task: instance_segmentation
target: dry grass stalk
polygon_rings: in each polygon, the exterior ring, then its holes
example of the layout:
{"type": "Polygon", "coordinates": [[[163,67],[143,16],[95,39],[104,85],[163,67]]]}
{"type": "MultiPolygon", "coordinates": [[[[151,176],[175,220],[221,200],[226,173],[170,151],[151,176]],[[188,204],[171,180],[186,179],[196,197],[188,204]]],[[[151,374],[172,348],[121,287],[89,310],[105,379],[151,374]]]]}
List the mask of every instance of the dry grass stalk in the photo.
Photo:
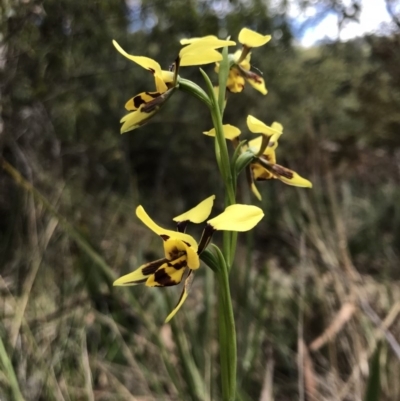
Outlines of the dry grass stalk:
{"type": "Polygon", "coordinates": [[[328,341],[332,341],[338,333],[342,330],[345,325],[351,318],[357,309],[354,303],[348,302],[344,303],[339,311],[333,319],[331,323],[325,330],[322,335],[318,337],[311,343],[309,347],[311,351],[316,351],[325,345],[328,341]]]}

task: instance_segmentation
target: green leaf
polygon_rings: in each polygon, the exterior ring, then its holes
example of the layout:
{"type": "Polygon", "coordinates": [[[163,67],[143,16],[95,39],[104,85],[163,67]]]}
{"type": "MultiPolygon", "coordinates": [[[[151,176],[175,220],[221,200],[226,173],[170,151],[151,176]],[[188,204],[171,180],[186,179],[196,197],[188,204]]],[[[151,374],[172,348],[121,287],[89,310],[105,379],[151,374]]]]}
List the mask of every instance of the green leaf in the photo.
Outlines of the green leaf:
{"type": "Polygon", "coordinates": [[[223,60],[220,62],[219,73],[219,86],[218,103],[221,115],[223,115],[225,100],[226,85],[229,72],[228,47],[224,47],[222,51],[223,60]]]}
{"type": "Polygon", "coordinates": [[[242,153],[237,159],[234,167],[235,169],[236,174],[239,175],[241,171],[245,168],[253,161],[254,157],[254,153],[250,151],[245,151],[247,152],[242,153]]]}

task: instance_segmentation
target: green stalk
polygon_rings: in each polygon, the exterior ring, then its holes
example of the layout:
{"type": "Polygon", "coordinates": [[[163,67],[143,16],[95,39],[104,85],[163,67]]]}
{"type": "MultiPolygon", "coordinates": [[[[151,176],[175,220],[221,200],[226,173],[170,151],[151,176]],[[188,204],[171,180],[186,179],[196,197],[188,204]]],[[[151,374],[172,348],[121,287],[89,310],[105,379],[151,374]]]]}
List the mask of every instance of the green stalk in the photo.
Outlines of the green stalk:
{"type": "Polygon", "coordinates": [[[0,362],[3,367],[5,375],[8,379],[12,394],[15,401],[25,401],[20,390],[16,375],[10,359],[4,346],[3,342],[0,336],[0,362]]]}
{"type": "Polygon", "coordinates": [[[229,272],[224,257],[218,247],[213,246],[218,258],[219,269],[216,275],[218,283],[219,323],[220,356],[222,388],[222,401],[234,401],[236,392],[236,378],[237,360],[236,337],[235,324],[230,292],[229,279],[229,272]]]}

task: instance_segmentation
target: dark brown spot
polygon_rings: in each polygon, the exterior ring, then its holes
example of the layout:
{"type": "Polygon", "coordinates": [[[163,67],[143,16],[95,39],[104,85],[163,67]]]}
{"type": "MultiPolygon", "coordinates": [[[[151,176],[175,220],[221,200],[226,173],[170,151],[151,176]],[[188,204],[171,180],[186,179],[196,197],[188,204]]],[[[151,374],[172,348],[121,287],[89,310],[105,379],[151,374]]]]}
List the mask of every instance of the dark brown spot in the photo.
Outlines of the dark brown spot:
{"type": "Polygon", "coordinates": [[[178,283],[170,277],[170,275],[166,272],[164,268],[160,269],[154,274],[154,281],[161,285],[162,286],[170,286],[177,285],[178,283]]]}
{"type": "Polygon", "coordinates": [[[168,262],[169,261],[165,258],[163,258],[149,263],[145,265],[142,269],[142,274],[147,276],[152,274],[156,272],[159,267],[168,262]]]}
{"type": "Polygon", "coordinates": [[[177,270],[181,270],[179,269],[183,268],[187,266],[187,260],[185,259],[181,261],[176,263],[172,264],[172,267],[176,269],[177,270]]]}
{"type": "Polygon", "coordinates": [[[284,177],[288,179],[293,179],[294,174],[293,173],[291,170],[277,164],[276,164],[272,166],[271,167],[274,173],[280,176],[284,177]]]}
{"type": "Polygon", "coordinates": [[[167,241],[170,237],[167,235],[163,235],[165,234],[159,236],[165,241],[167,241]]]}

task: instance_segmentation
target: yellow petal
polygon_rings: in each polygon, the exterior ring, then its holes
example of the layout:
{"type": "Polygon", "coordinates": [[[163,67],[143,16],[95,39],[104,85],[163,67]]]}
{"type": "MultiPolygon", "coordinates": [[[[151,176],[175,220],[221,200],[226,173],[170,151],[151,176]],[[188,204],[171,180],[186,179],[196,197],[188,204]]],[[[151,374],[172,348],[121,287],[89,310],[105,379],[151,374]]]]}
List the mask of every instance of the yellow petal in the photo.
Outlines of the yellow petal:
{"type": "Polygon", "coordinates": [[[143,104],[139,109],[128,114],[122,118],[120,122],[124,124],[121,127],[121,134],[131,131],[141,126],[146,123],[146,121],[150,119],[158,110],[157,108],[150,112],[143,112],[143,107],[146,104],[143,104]]]}
{"type": "Polygon", "coordinates": [[[200,261],[198,253],[191,247],[187,246],[186,252],[187,260],[187,264],[188,266],[191,270],[195,270],[199,268],[200,266],[200,261]]]}
{"type": "Polygon", "coordinates": [[[244,89],[245,81],[245,80],[238,69],[236,67],[232,67],[229,72],[229,73],[226,86],[229,91],[233,93],[239,93],[244,89]]]}
{"type": "Polygon", "coordinates": [[[261,147],[262,143],[262,136],[260,136],[255,139],[251,140],[248,142],[248,146],[251,151],[256,154],[258,153],[261,147]]]}
{"type": "Polygon", "coordinates": [[[262,35],[258,33],[247,28],[243,28],[240,32],[238,38],[239,42],[251,48],[254,47],[258,47],[263,45],[270,41],[271,37],[271,35],[262,35]]]}
{"type": "Polygon", "coordinates": [[[260,202],[262,199],[261,195],[258,190],[254,182],[252,182],[251,185],[251,189],[253,193],[260,202]]]}
{"type": "Polygon", "coordinates": [[[198,205],[186,212],[178,216],[173,218],[173,221],[180,222],[185,221],[189,221],[196,224],[201,223],[207,219],[210,215],[213,204],[216,195],[212,195],[198,204],[198,205]]]}
{"type": "Polygon", "coordinates": [[[268,170],[264,167],[256,163],[252,163],[250,166],[251,168],[254,179],[254,180],[261,181],[270,179],[275,178],[273,174],[268,170]]]}
{"type": "Polygon", "coordinates": [[[199,41],[206,40],[218,40],[218,38],[216,36],[212,35],[208,35],[203,37],[187,38],[181,39],[180,42],[181,45],[186,45],[194,43],[199,41]]]}
{"type": "Polygon", "coordinates": [[[222,60],[222,55],[214,49],[220,48],[226,46],[231,46],[237,44],[233,41],[225,40],[221,40],[217,38],[201,38],[182,48],[179,54],[180,58],[180,66],[189,66],[206,64],[222,60]]]}
{"type": "Polygon", "coordinates": [[[186,270],[185,266],[181,267],[180,263],[186,258],[184,256],[177,260],[173,262],[179,263],[179,268],[177,269],[174,267],[172,262],[169,262],[161,267],[152,275],[148,278],[146,282],[146,286],[153,287],[160,287],[173,286],[179,284],[182,280],[183,275],[186,270]]]}
{"type": "Polygon", "coordinates": [[[171,71],[162,70],[161,72],[161,76],[162,80],[166,83],[172,83],[174,80],[174,73],[171,71]]]}
{"type": "Polygon", "coordinates": [[[279,123],[279,126],[275,125],[274,127],[270,127],[266,125],[266,124],[254,117],[250,115],[247,118],[247,125],[249,129],[252,133],[261,133],[265,135],[271,136],[275,134],[281,134],[283,130],[278,128],[283,128],[279,123]]]}
{"type": "Polygon", "coordinates": [[[200,264],[199,257],[196,250],[192,249],[192,247],[185,242],[180,239],[170,238],[164,242],[164,248],[165,256],[170,262],[180,257],[185,254],[185,266],[187,266],[191,269],[195,269],[199,268],[200,264]]]}
{"type": "Polygon", "coordinates": [[[135,96],[126,102],[125,107],[128,111],[134,111],[139,109],[141,105],[149,102],[153,100],[157,97],[160,96],[160,92],[143,92],[135,96]]]}
{"type": "Polygon", "coordinates": [[[164,258],[143,265],[134,271],[117,279],[113,284],[115,286],[130,286],[139,284],[145,282],[149,276],[155,273],[162,265],[166,264],[167,260],[164,258]]]}
{"type": "Polygon", "coordinates": [[[224,212],[219,215],[213,219],[209,220],[207,223],[211,225],[215,230],[222,230],[243,232],[254,228],[257,223],[261,220],[264,215],[263,211],[259,208],[255,206],[251,205],[236,204],[227,207],[224,212]]]}
{"type": "MultiPolygon", "coordinates": [[[[249,52],[246,56],[240,63],[240,68],[246,71],[249,71],[251,68],[250,60],[251,58],[251,53],[249,52]]],[[[234,53],[234,59],[238,61],[241,55],[242,51],[238,50],[238,51],[234,53]]]]}
{"type": "Polygon", "coordinates": [[[222,54],[217,51],[213,49],[206,49],[202,51],[188,53],[181,57],[180,66],[182,67],[187,66],[191,66],[207,64],[215,62],[222,60],[222,54]]]}
{"type": "Polygon", "coordinates": [[[201,38],[192,42],[192,43],[182,48],[179,54],[181,58],[186,55],[190,53],[201,52],[208,49],[212,49],[214,50],[223,47],[236,45],[236,42],[228,40],[223,40],[213,37],[207,37],[205,38],[201,38]]]}
{"type": "Polygon", "coordinates": [[[265,86],[265,82],[263,78],[257,74],[250,72],[252,73],[246,76],[246,81],[255,89],[264,95],[266,95],[268,92],[265,86]]]}
{"type": "MultiPolygon", "coordinates": [[[[241,131],[236,127],[229,124],[225,124],[224,126],[223,124],[224,137],[229,140],[232,140],[236,138],[240,135],[241,131]]],[[[205,135],[215,137],[216,133],[215,128],[212,129],[208,131],[202,133],[205,134],[205,135]]]]}
{"type": "Polygon", "coordinates": [[[190,245],[194,251],[197,251],[198,247],[197,243],[192,236],[187,234],[165,229],[157,225],[147,214],[142,206],[138,206],[136,210],[136,214],[139,219],[151,230],[157,234],[161,236],[166,236],[169,238],[178,239],[190,245]]]}
{"type": "Polygon", "coordinates": [[[294,171],[276,164],[272,166],[273,172],[276,176],[276,178],[289,185],[295,186],[299,187],[312,188],[312,183],[308,180],[302,177],[294,171]]]}
{"type": "Polygon", "coordinates": [[[183,289],[180,297],[176,306],[173,310],[167,317],[165,320],[165,323],[168,323],[175,315],[181,307],[187,298],[193,279],[192,271],[190,271],[185,281],[183,289]]]}
{"type": "Polygon", "coordinates": [[[122,48],[114,39],[113,43],[116,49],[124,56],[132,61],[133,61],[142,67],[159,76],[161,76],[161,68],[159,64],[154,60],[150,58],[141,56],[134,56],[129,54],[124,50],[122,48]]]}

